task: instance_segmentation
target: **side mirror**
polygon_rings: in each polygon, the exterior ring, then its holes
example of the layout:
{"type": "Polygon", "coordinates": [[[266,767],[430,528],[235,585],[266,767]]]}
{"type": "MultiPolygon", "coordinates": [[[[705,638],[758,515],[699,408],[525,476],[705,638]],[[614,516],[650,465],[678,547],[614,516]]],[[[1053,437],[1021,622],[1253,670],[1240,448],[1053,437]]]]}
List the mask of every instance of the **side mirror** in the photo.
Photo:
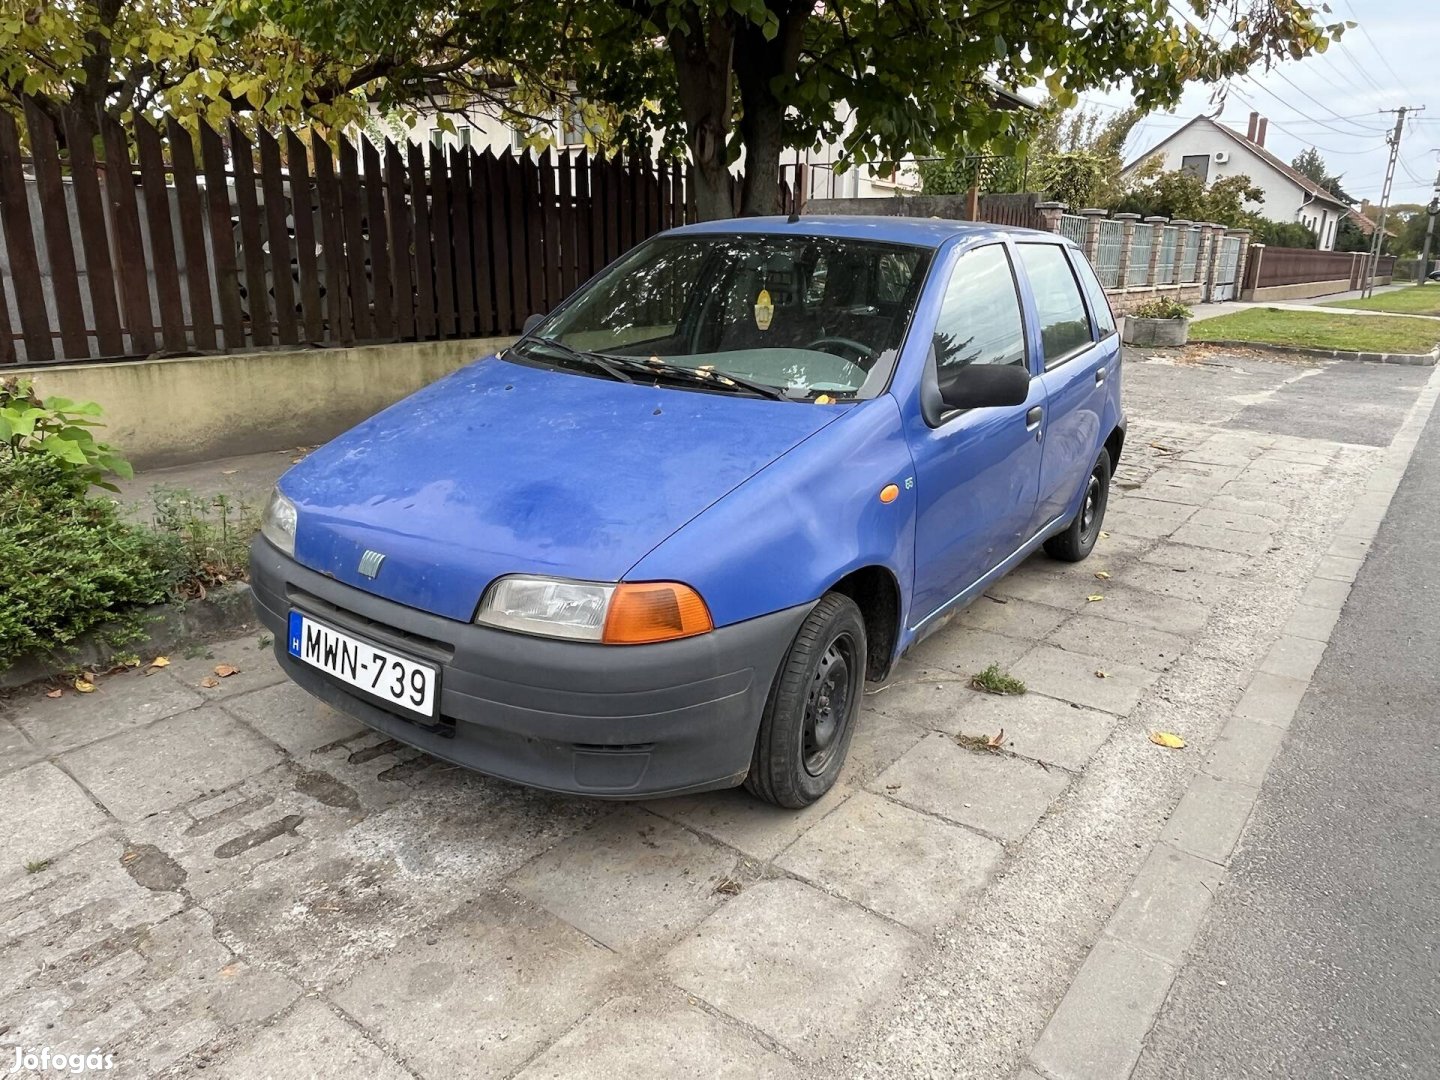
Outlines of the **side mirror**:
{"type": "Polygon", "coordinates": [[[535,313],[528,316],[523,323],[522,334],[528,334],[545,321],[545,316],[539,313],[535,313]]]}
{"type": "Polygon", "coordinates": [[[939,386],[941,400],[947,409],[964,409],[1019,405],[1025,402],[1029,394],[1030,374],[1024,366],[1013,364],[967,364],[943,375],[939,386]]]}

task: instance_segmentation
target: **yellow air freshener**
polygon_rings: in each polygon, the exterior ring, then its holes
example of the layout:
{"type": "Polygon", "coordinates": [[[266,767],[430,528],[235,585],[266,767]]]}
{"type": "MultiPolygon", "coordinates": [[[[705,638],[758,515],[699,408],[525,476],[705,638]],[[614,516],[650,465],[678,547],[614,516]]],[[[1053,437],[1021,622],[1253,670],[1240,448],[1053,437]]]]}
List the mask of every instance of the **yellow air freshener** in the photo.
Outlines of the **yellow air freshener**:
{"type": "Polygon", "coordinates": [[[755,321],[758,329],[762,331],[768,330],[772,322],[775,309],[770,294],[767,289],[762,289],[757,296],[754,308],[755,321]]]}

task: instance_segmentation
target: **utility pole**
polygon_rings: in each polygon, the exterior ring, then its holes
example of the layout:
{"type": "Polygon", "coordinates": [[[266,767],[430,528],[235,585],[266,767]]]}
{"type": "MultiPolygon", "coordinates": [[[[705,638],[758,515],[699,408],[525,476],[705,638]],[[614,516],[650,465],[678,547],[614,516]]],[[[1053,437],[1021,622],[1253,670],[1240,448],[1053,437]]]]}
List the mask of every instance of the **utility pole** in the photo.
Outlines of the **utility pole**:
{"type": "Polygon", "coordinates": [[[1403,106],[1396,109],[1379,111],[1383,113],[1396,113],[1397,119],[1393,131],[1387,136],[1390,152],[1381,197],[1379,218],[1372,240],[1372,246],[1365,275],[1363,295],[1369,297],[1373,292],[1373,283],[1385,234],[1385,225],[1396,165],[1406,117],[1408,113],[1423,111],[1425,106],[1403,106]]]}
{"type": "MultiPolygon", "coordinates": [[[[1435,229],[1436,217],[1440,215],[1440,168],[1437,168],[1437,174],[1434,186],[1434,196],[1426,207],[1427,223],[1423,244],[1419,279],[1417,283],[1422,284],[1428,279],[1429,261],[1433,234],[1435,229]]],[[[1440,148],[1432,148],[1433,152],[1440,154],[1440,148]]]]}

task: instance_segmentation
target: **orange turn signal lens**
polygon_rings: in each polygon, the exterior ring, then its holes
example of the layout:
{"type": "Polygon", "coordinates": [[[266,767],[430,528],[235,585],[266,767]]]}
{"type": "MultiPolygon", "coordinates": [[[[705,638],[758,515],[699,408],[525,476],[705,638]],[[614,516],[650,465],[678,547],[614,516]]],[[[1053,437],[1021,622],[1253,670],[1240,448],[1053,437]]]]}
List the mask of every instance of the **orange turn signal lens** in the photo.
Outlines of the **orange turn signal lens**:
{"type": "Polygon", "coordinates": [[[899,487],[894,484],[889,484],[882,488],[879,494],[879,498],[881,502],[887,504],[892,503],[899,497],[899,487]]]}
{"type": "Polygon", "coordinates": [[[617,586],[611,599],[601,641],[608,644],[637,644],[658,642],[703,634],[713,629],[713,623],[706,604],[692,588],[679,583],[660,582],[656,583],[624,583],[617,586]]]}

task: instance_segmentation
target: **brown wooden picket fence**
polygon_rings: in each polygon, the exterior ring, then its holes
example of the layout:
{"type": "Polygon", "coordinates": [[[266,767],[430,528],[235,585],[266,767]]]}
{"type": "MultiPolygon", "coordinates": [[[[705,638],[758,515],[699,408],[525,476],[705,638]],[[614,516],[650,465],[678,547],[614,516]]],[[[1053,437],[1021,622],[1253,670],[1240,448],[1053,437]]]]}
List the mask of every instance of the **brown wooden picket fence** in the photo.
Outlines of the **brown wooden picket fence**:
{"type": "Polygon", "coordinates": [[[0,364],[101,360],[311,344],[349,344],[518,333],[529,314],[549,311],[589,276],[642,239],[693,218],[681,166],[551,151],[539,156],[333,137],[328,141],[314,131],[247,132],[232,122],[221,131],[202,122],[195,136],[173,118],[158,126],[138,117],[127,131],[114,121],[68,113],[57,126],[32,102],[25,102],[23,124],[0,109],[0,364]]]}

